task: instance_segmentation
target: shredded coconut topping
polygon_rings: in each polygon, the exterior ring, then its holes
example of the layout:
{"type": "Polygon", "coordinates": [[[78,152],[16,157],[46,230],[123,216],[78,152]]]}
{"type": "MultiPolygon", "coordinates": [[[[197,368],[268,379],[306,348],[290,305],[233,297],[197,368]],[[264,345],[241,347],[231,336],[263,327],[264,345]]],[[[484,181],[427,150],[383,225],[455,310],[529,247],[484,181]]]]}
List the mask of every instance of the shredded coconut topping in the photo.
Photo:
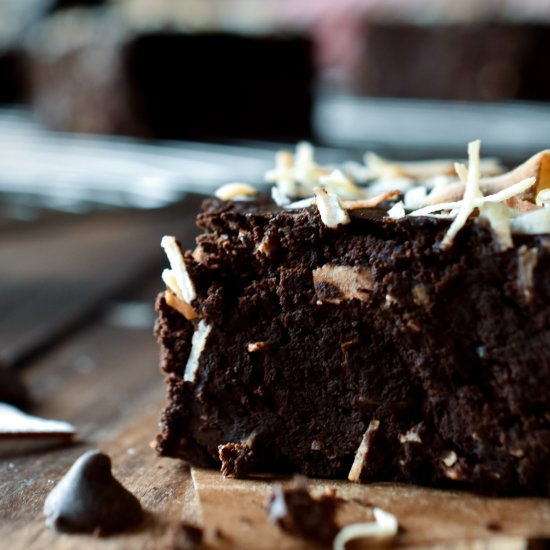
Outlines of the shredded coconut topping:
{"type": "Polygon", "coordinates": [[[480,141],[477,140],[468,144],[468,150],[469,160],[467,178],[465,185],[464,197],[461,204],[458,212],[447,232],[441,244],[443,248],[449,247],[456,235],[464,225],[475,207],[473,203],[474,199],[482,196],[479,187],[479,182],[481,174],[480,169],[480,159],[479,155],[480,145],[480,141]]]}
{"type": "Polygon", "coordinates": [[[328,227],[333,228],[350,223],[350,218],[346,210],[343,208],[339,198],[335,193],[328,192],[324,187],[315,187],[314,191],[316,198],[316,204],[323,222],[328,227]]]}
{"type": "Polygon", "coordinates": [[[380,540],[394,537],[398,531],[398,525],[397,518],[392,514],[379,508],[374,508],[373,513],[375,521],[373,522],[352,524],[345,527],[338,533],[333,542],[333,550],[345,550],[346,544],[354,539],[365,538],[380,540]]]}
{"type": "Polygon", "coordinates": [[[184,371],[183,380],[189,382],[194,382],[199,365],[200,357],[204,348],[212,327],[213,326],[207,324],[205,320],[200,320],[195,328],[192,338],[191,349],[184,371]]]}
{"type": "Polygon", "coordinates": [[[265,175],[265,181],[272,183],[276,183],[277,187],[275,189],[278,191],[273,193],[273,198],[278,205],[281,205],[280,202],[289,202],[289,198],[298,196],[298,189],[294,178],[293,161],[293,155],[287,151],[281,151],[276,154],[276,165],[275,169],[268,171],[265,175]]]}
{"type": "Polygon", "coordinates": [[[448,179],[452,174],[448,161],[435,161],[431,163],[392,163],[371,153],[366,155],[365,162],[370,169],[369,177],[401,178],[408,177],[412,179],[430,174],[433,168],[441,175],[428,194],[429,185],[410,187],[404,191],[404,202],[398,202],[388,212],[388,216],[397,219],[406,215],[406,209],[413,216],[428,216],[452,219],[451,224],[442,242],[442,248],[449,247],[475,209],[479,209],[480,218],[489,222],[503,250],[513,246],[512,233],[537,234],[550,232],[550,213],[539,211],[546,206],[550,206],[550,190],[546,187],[550,178],[550,163],[544,164],[549,155],[547,151],[537,154],[521,166],[506,174],[481,179],[482,175],[494,176],[501,172],[500,166],[492,161],[485,163],[479,157],[479,140],[468,144],[468,167],[461,163],[450,163],[459,180],[448,179]],[[536,204],[527,200],[532,194],[531,188],[540,179],[537,189],[536,204]],[[462,200],[440,201],[444,197],[454,197],[462,189],[462,200]],[[484,189],[488,196],[483,196],[484,189]]]}
{"type": "Polygon", "coordinates": [[[250,197],[255,196],[257,192],[255,188],[248,184],[244,183],[228,183],[218,188],[215,192],[215,196],[221,200],[225,201],[242,198],[246,198],[250,197]]]}
{"type": "Polygon", "coordinates": [[[358,197],[365,196],[365,192],[354,183],[351,178],[346,175],[340,170],[336,169],[325,175],[321,175],[319,178],[319,183],[326,188],[337,193],[340,197],[353,199],[358,197]]]}
{"type": "Polygon", "coordinates": [[[367,197],[365,189],[356,185],[352,177],[341,170],[328,166],[321,166],[314,160],[314,149],[310,143],[303,142],[298,144],[294,155],[287,151],[282,151],[276,154],[276,165],[274,169],[267,172],[265,176],[265,180],[276,185],[272,190],[272,196],[275,202],[280,206],[288,205],[293,199],[307,198],[313,196],[315,187],[322,186],[344,198],[363,198],[367,197]]]}
{"type": "Polygon", "coordinates": [[[283,208],[287,210],[292,210],[306,208],[316,204],[316,202],[315,197],[312,197],[304,199],[297,201],[284,205],[283,208]]]}
{"type": "Polygon", "coordinates": [[[322,167],[315,162],[314,157],[314,150],[312,145],[306,142],[302,142],[297,145],[295,156],[294,175],[296,180],[304,187],[306,192],[310,190],[320,182],[320,178],[328,173],[328,169],[322,167]]]}
{"type": "MultiPolygon", "coordinates": [[[[489,223],[502,251],[513,246],[512,233],[535,234],[550,233],[550,150],[540,152],[510,172],[503,173],[502,167],[495,159],[480,159],[480,141],[468,143],[468,164],[446,160],[407,162],[390,161],[371,152],[364,154],[364,164],[349,161],[338,168],[317,164],[312,144],[304,142],[298,144],[294,153],[282,150],[276,154],[275,168],[266,173],[265,180],[274,184],[271,190],[272,198],[277,205],[289,211],[317,206],[324,224],[331,228],[350,223],[349,211],[375,207],[385,200],[396,200],[386,214],[388,218],[399,219],[405,216],[428,216],[451,220],[450,225],[441,243],[443,249],[448,248],[477,209],[481,220],[489,223]]],[[[174,277],[167,273],[163,277],[177,297],[187,302],[194,291],[183,262],[176,257],[172,270],[178,284],[174,286],[174,277]]],[[[254,188],[243,183],[230,183],[216,190],[216,195],[223,200],[249,197],[255,194],[254,188]]]]}
{"type": "MultiPolygon", "coordinates": [[[[364,157],[364,160],[367,170],[364,175],[371,179],[387,177],[390,178],[409,178],[413,180],[425,180],[431,177],[443,175],[454,176],[454,162],[449,159],[406,162],[398,161],[391,161],[381,157],[372,152],[367,152],[364,157]]],[[[502,167],[497,160],[488,158],[483,160],[480,164],[480,169],[483,174],[488,175],[494,175],[502,173],[502,167]]]]}
{"type": "Polygon", "coordinates": [[[428,195],[426,187],[421,186],[417,186],[410,189],[405,193],[403,203],[405,208],[409,210],[414,210],[423,207],[426,203],[428,195]]]}
{"type": "Polygon", "coordinates": [[[536,234],[547,233],[550,228],[550,215],[541,212],[550,196],[550,192],[546,193],[550,175],[549,151],[542,151],[512,171],[495,177],[482,179],[473,173],[472,164],[479,162],[478,151],[474,150],[470,158],[469,169],[459,163],[454,164],[461,183],[450,184],[436,195],[428,197],[428,205],[411,212],[410,215],[427,215],[454,219],[442,244],[448,246],[456,234],[463,226],[466,220],[475,208],[479,209],[480,218],[489,222],[503,250],[513,246],[512,233],[536,234]],[[449,202],[449,198],[455,198],[459,189],[463,189],[463,199],[449,202]],[[537,191],[536,200],[533,200],[537,191]]]}
{"type": "Polygon", "coordinates": [[[191,320],[197,319],[198,315],[195,309],[184,301],[180,299],[171,291],[167,290],[164,294],[165,302],[171,307],[176,310],[183,315],[186,319],[191,320]]]}
{"type": "Polygon", "coordinates": [[[384,201],[391,199],[399,195],[401,191],[395,190],[390,190],[392,191],[387,191],[368,199],[346,200],[342,202],[343,207],[348,210],[352,210],[368,208],[372,208],[377,206],[384,201]]]}
{"type": "Polygon", "coordinates": [[[395,219],[399,219],[405,216],[407,214],[406,213],[403,202],[399,200],[393,207],[389,209],[387,213],[387,217],[395,219]]]}
{"type": "Polygon", "coordinates": [[[486,202],[480,210],[480,217],[487,219],[499,241],[501,249],[507,249],[512,247],[513,243],[510,225],[510,209],[503,203],[498,203],[486,202]]]}
{"type": "MultiPolygon", "coordinates": [[[[511,220],[511,214],[515,211],[505,202],[515,199],[534,185],[537,179],[535,176],[529,177],[487,196],[483,196],[480,187],[480,179],[481,175],[479,154],[480,142],[475,140],[468,145],[469,161],[468,168],[459,163],[455,163],[455,169],[460,179],[464,184],[464,194],[462,200],[429,205],[410,212],[409,215],[414,216],[428,215],[451,218],[453,220],[442,242],[442,248],[449,247],[458,233],[463,227],[475,208],[479,209],[480,217],[487,220],[491,226],[503,250],[513,246],[512,231],[517,233],[546,232],[550,225],[550,215],[541,214],[539,209],[533,211],[529,208],[525,208],[526,213],[516,218],[511,220]]],[[[515,205],[527,201],[517,201],[510,204],[515,205]]]]}
{"type": "Polygon", "coordinates": [[[455,171],[459,178],[462,183],[466,184],[468,179],[468,168],[462,163],[458,163],[458,162],[454,164],[455,171]]]}
{"type": "Polygon", "coordinates": [[[196,292],[186,267],[184,259],[179,246],[174,236],[164,236],[161,241],[161,245],[164,249],[170,263],[172,269],[164,271],[162,277],[165,282],[178,298],[190,304],[196,297],[196,292]]]}
{"type": "Polygon", "coordinates": [[[513,233],[534,235],[541,234],[550,233],[550,208],[541,208],[541,209],[526,213],[510,220],[511,229],[513,233]]]}
{"type": "Polygon", "coordinates": [[[376,419],[371,420],[367,429],[362,438],[360,445],[356,451],[353,463],[348,475],[348,480],[356,482],[360,480],[361,472],[368,460],[368,456],[371,446],[373,438],[380,426],[380,421],[376,419]]]}
{"type": "Polygon", "coordinates": [[[162,273],[162,279],[165,284],[170,291],[179,299],[183,301],[183,295],[181,290],[177,282],[175,274],[172,270],[168,269],[164,269],[162,273]]]}
{"type": "Polygon", "coordinates": [[[550,205],[550,160],[545,170],[543,165],[549,151],[538,153],[523,165],[504,175],[501,165],[493,159],[479,159],[480,141],[475,141],[468,144],[468,165],[448,160],[409,162],[392,162],[373,153],[366,153],[363,165],[353,162],[344,164],[341,169],[319,165],[314,158],[314,149],[310,143],[299,143],[294,155],[286,150],[276,155],[276,168],[266,173],[266,180],[276,184],[272,189],[273,200],[288,211],[317,205],[324,223],[331,228],[350,222],[346,211],[373,207],[402,193],[403,199],[395,203],[387,212],[388,218],[399,219],[407,215],[436,217],[452,220],[441,246],[448,249],[477,207],[481,218],[489,222],[502,249],[513,247],[512,231],[522,233],[546,232],[550,221],[547,215],[537,214],[524,219],[523,215],[534,213],[538,207],[550,205]],[[535,194],[524,195],[540,176],[536,206],[532,200],[535,194]],[[315,188],[323,188],[325,192],[322,196],[315,188]],[[366,185],[358,187],[356,180],[366,185]],[[505,206],[491,204],[507,202],[505,206]],[[525,178],[535,172],[538,176],[525,178]],[[542,224],[535,229],[534,224],[542,224]]]}

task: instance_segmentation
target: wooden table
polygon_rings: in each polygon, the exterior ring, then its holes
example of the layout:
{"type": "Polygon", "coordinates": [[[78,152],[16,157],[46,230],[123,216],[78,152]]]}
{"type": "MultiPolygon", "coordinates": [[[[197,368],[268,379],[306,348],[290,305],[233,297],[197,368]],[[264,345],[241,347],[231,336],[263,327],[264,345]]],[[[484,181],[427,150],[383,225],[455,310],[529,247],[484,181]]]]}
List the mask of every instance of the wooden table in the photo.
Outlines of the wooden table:
{"type": "MultiPolygon", "coordinates": [[[[74,444],[24,455],[0,457],[0,548],[13,549],[124,549],[147,549],[176,548],[175,527],[182,521],[204,526],[205,544],[210,548],[308,548],[314,546],[286,534],[268,523],[264,505],[275,481],[265,476],[243,481],[222,478],[218,472],[192,470],[180,461],[157,458],[149,445],[156,435],[159,412],[164,400],[164,385],[158,369],[158,350],[152,334],[154,296],[162,287],[160,271],[166,263],[159,245],[162,234],[175,234],[190,246],[194,232],[194,216],[199,200],[191,196],[186,202],[160,211],[116,211],[77,216],[67,214],[43,215],[34,223],[0,220],[0,363],[5,368],[20,368],[33,397],[32,414],[70,421],[77,426],[78,436],[74,444]],[[139,498],[148,516],[142,527],[125,534],[103,538],[54,534],[45,525],[41,508],[48,493],[77,457],[90,448],[98,448],[112,456],[114,475],[139,498]]],[[[373,505],[385,508],[397,516],[402,530],[394,543],[401,547],[480,548],[526,548],[530,537],[550,537],[550,501],[533,499],[496,499],[389,484],[361,486],[346,482],[310,481],[314,494],[332,487],[345,501],[337,513],[340,524],[370,520],[373,505]]]]}

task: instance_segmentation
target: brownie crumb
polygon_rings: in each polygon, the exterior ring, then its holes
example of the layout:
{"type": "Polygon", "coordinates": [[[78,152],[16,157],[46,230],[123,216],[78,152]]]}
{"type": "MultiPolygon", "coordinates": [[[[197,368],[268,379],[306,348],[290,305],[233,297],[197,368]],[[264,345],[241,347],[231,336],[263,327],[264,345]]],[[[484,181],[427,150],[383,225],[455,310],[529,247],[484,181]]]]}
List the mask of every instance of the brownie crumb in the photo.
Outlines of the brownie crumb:
{"type": "Polygon", "coordinates": [[[334,495],[323,495],[319,497],[312,497],[307,488],[305,478],[297,476],[292,487],[283,487],[279,484],[275,485],[273,492],[268,503],[268,513],[270,522],[278,526],[283,530],[294,535],[323,542],[328,542],[333,540],[339,529],[334,520],[334,515],[338,502],[334,495]]]}
{"type": "Polygon", "coordinates": [[[182,521],[174,530],[171,549],[174,550],[197,550],[202,548],[203,534],[203,529],[197,526],[182,521]]]}
{"type": "Polygon", "coordinates": [[[227,443],[218,447],[219,457],[221,463],[221,471],[225,477],[246,478],[254,468],[255,464],[255,458],[252,448],[246,443],[227,443]]]}
{"type": "Polygon", "coordinates": [[[144,515],[138,499],[126,489],[112,476],[110,457],[96,450],[92,450],[81,456],[47,497],[44,507],[47,525],[56,530],[69,533],[90,533],[98,536],[110,533],[121,532],[142,522],[144,515]]]}

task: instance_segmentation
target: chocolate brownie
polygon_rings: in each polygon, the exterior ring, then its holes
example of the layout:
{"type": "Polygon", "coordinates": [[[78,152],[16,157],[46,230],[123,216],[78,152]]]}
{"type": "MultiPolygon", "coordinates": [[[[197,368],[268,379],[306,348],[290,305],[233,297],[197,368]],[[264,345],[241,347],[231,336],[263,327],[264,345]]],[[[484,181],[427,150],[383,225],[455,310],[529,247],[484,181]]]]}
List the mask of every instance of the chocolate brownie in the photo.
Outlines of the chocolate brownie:
{"type": "MultiPolygon", "coordinates": [[[[475,144],[470,149],[470,165],[456,167],[463,180],[447,182],[445,197],[462,186],[463,199],[410,211],[406,202],[394,204],[397,191],[348,202],[325,188],[314,188],[316,198],[281,206],[265,201],[207,200],[197,220],[202,231],[194,251],[184,251],[173,237],[162,240],[172,267],[163,274],[168,290],[157,298],[158,321],[155,331],[162,349],[161,365],[169,388],[169,400],[164,412],[156,449],[162,455],[182,458],[196,465],[220,467],[220,449],[240,449],[247,471],[299,472],[308,476],[344,478],[362,482],[386,480],[471,489],[485,493],[550,495],[550,473],[547,467],[550,451],[550,329],[550,238],[542,156],[525,165],[535,167],[535,176],[518,181],[526,166],[503,176],[480,179],[475,144]]],[[[297,181],[299,171],[287,163],[286,190],[293,173],[295,195],[303,197],[307,178],[297,181]]],[[[343,176],[341,172],[319,178],[327,186],[343,176]]],[[[309,160],[309,175],[324,171],[309,160]]],[[[414,172],[412,167],[394,166],[397,172],[414,172]]],[[[381,183],[371,180],[363,194],[381,183]]]]}
{"type": "Polygon", "coordinates": [[[520,22],[494,22],[480,21],[450,24],[428,24],[396,23],[368,20],[365,25],[352,72],[352,87],[355,91],[368,96],[379,96],[480,101],[498,101],[515,99],[545,101],[550,98],[550,78],[547,72],[540,68],[546,67],[550,49],[547,38],[550,27],[547,22],[540,24],[520,22]]]}
{"type": "Polygon", "coordinates": [[[161,24],[153,18],[148,25],[140,25],[114,6],[66,9],[52,15],[34,27],[27,49],[31,104],[40,119],[52,128],[65,131],[129,135],[149,138],[218,140],[229,138],[266,138],[282,140],[311,135],[311,126],[313,62],[310,41],[302,36],[269,32],[243,35],[224,30],[204,32],[190,30],[189,21],[183,24],[178,20],[161,24]]]}

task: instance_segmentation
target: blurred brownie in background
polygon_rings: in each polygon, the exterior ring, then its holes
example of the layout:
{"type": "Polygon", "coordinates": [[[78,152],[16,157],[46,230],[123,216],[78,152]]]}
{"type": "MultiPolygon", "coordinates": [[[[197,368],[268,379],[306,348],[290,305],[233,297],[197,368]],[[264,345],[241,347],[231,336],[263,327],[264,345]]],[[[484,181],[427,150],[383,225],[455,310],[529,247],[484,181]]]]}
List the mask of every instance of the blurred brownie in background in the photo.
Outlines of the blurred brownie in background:
{"type": "Polygon", "coordinates": [[[365,26],[359,54],[352,72],[351,83],[353,90],[363,95],[454,100],[495,101],[515,99],[545,101],[550,100],[550,44],[548,40],[550,25],[523,23],[475,21],[457,24],[419,24],[400,22],[370,21],[365,26]]]}
{"type": "Polygon", "coordinates": [[[163,137],[211,139],[220,136],[276,139],[299,138],[311,135],[310,116],[312,101],[311,91],[313,74],[309,41],[300,37],[269,35],[241,36],[218,32],[200,33],[156,32],[137,36],[125,46],[125,68],[127,77],[134,95],[135,106],[154,135],[163,137]]]}
{"type": "Polygon", "coordinates": [[[135,113],[132,107],[132,96],[124,70],[124,47],[130,36],[129,30],[118,14],[109,8],[79,8],[59,11],[39,23],[27,34],[26,42],[27,69],[30,89],[29,100],[33,109],[40,120],[53,129],[86,133],[146,135],[139,113],[135,113]]]}
{"type": "Polygon", "coordinates": [[[206,139],[245,138],[292,139],[307,137],[311,134],[310,116],[312,104],[311,88],[313,72],[309,39],[298,36],[283,36],[276,34],[239,34],[222,31],[195,31],[176,24],[145,28],[135,25],[114,8],[97,8],[64,10],[39,23],[30,35],[27,47],[32,104],[39,117],[50,127],[66,131],[132,135],[165,139],[206,139]]]}

